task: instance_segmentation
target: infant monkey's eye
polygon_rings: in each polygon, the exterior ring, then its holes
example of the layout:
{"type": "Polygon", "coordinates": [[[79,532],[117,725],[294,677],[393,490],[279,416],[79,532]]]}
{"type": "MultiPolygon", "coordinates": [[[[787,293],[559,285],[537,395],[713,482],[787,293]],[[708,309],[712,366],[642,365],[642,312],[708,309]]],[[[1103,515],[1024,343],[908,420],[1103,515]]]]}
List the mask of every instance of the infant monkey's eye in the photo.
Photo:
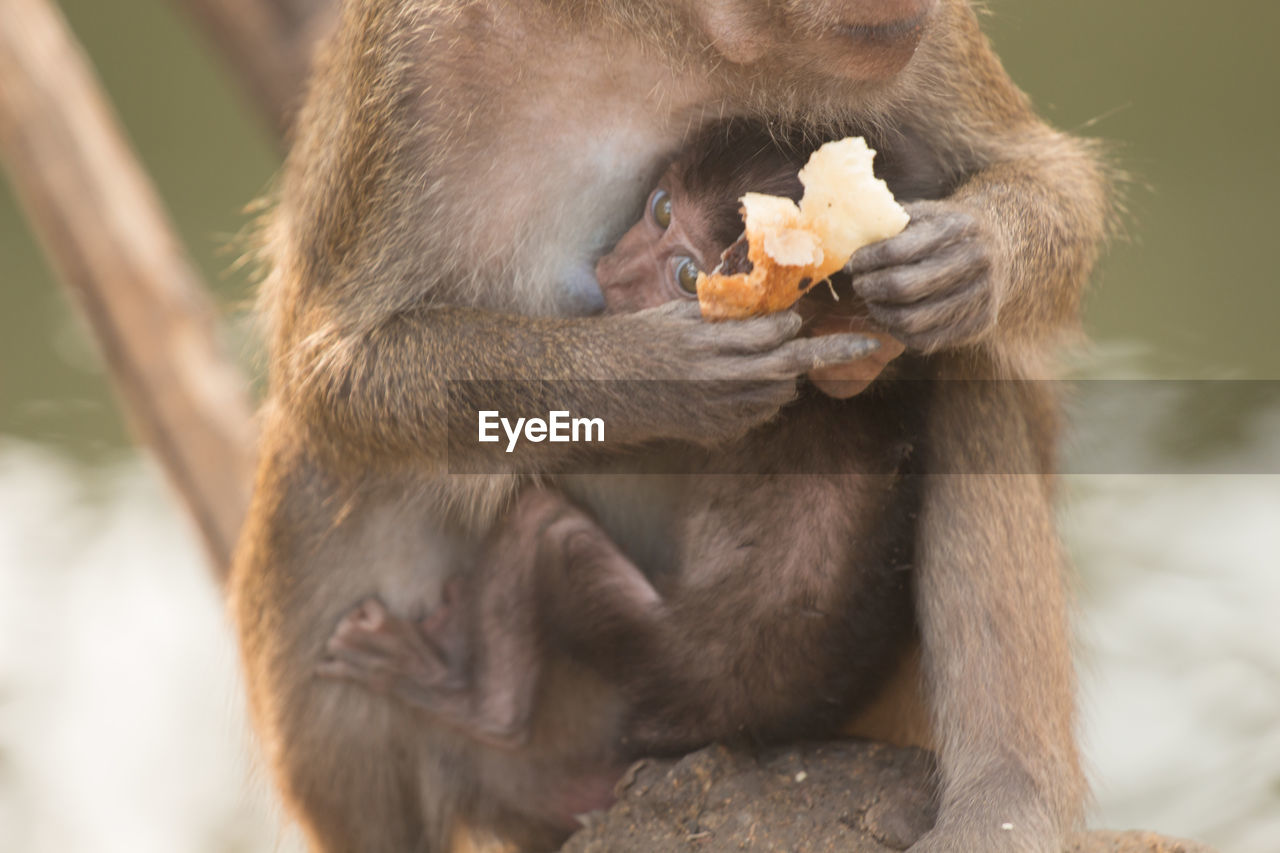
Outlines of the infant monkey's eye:
{"type": "Polygon", "coordinates": [[[665,229],[670,226],[672,215],[672,207],[670,194],[659,188],[652,194],[650,202],[650,210],[654,219],[661,228],[665,229]]]}
{"type": "Polygon", "coordinates": [[[676,266],[675,270],[676,280],[682,290],[691,295],[697,295],[697,279],[700,271],[695,261],[691,257],[683,256],[675,259],[676,266]]]}

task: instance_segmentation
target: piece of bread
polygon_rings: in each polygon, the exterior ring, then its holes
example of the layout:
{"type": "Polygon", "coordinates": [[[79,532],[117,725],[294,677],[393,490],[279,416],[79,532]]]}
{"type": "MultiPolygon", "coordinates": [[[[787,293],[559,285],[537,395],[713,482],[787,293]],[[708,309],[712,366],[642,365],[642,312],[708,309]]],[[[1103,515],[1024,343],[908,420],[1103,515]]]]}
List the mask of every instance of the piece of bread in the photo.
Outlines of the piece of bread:
{"type": "Polygon", "coordinates": [[[703,316],[708,319],[731,319],[762,315],[789,308],[810,288],[842,269],[858,248],[900,233],[910,219],[884,183],[873,175],[872,164],[875,153],[860,136],[827,143],[814,152],[798,176],[805,189],[799,205],[787,198],[753,193],[741,197],[746,232],[723,254],[721,264],[709,275],[701,272],[696,283],[703,316]]]}

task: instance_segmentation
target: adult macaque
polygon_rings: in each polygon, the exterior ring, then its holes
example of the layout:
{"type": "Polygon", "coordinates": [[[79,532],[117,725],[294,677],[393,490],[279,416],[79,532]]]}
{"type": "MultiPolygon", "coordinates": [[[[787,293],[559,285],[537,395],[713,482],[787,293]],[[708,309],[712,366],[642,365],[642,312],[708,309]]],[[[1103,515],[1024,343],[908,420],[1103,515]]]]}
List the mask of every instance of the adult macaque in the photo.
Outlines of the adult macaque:
{"type": "MultiPolygon", "coordinates": [[[[908,569],[920,480],[906,475],[928,391],[909,382],[884,391],[881,400],[839,403],[808,390],[781,418],[713,451],[671,449],[706,476],[690,478],[672,502],[664,539],[671,542],[671,564],[681,568],[648,577],[591,518],[554,492],[534,488],[520,496],[477,561],[450,584],[449,602],[422,619],[395,616],[374,598],[363,602],[340,621],[320,671],[393,695],[477,741],[506,743],[512,765],[524,763],[545,660],[558,655],[589,666],[617,691],[626,711],[594,753],[609,759],[587,775],[595,779],[641,755],[686,750],[720,739],[829,738],[875,695],[907,645],[912,625],[908,569]]],[[[667,170],[644,215],[597,268],[607,311],[638,310],[689,293],[689,264],[715,257],[742,230],[736,199],[750,188],[799,194],[796,159],[756,131],[715,129],[667,170]]],[[[572,776],[570,768],[559,768],[546,787],[572,776]]],[[[573,814],[556,814],[553,822],[567,826],[573,814]]]]}
{"type": "MultiPolygon", "coordinates": [[[[564,408],[606,419],[611,441],[639,448],[691,442],[713,447],[788,413],[796,378],[819,365],[848,361],[863,346],[856,336],[795,337],[801,321],[791,313],[739,323],[704,324],[691,304],[599,317],[594,263],[634,219],[665,161],[710,121],[741,117],[829,138],[862,132],[885,160],[898,197],[918,198],[904,233],[855,255],[850,272],[874,322],[921,356],[921,371],[934,379],[1038,376],[1049,342],[1075,327],[1081,286],[1094,259],[1108,213],[1105,180],[1086,145],[1046,128],[1002,71],[964,0],[654,0],[650,2],[347,0],[336,35],[320,58],[267,239],[272,270],[261,300],[271,328],[271,380],[257,488],[231,581],[252,709],[282,791],[319,851],[438,849],[482,830],[532,846],[554,840],[545,817],[591,800],[607,757],[592,753],[625,710],[608,684],[571,659],[550,659],[522,765],[508,751],[462,738],[359,686],[313,676],[314,665],[350,603],[375,595],[397,617],[435,606],[443,577],[469,561],[524,478],[556,464],[566,445],[540,444],[508,475],[449,475],[449,467],[486,459],[493,446],[448,441],[445,422],[478,407],[525,414],[564,408]],[[449,379],[716,379],[694,396],[674,382],[607,383],[541,384],[464,385],[449,395],[449,379]]],[[[1045,477],[1047,469],[1054,445],[1054,406],[1025,384],[934,382],[922,470],[965,474],[926,478],[910,547],[925,701],[940,754],[940,819],[912,850],[1053,851],[1078,817],[1084,790],[1072,734],[1073,694],[1061,569],[1045,477]]],[[[630,558],[660,538],[681,485],[673,478],[562,481],[630,558]]]]}

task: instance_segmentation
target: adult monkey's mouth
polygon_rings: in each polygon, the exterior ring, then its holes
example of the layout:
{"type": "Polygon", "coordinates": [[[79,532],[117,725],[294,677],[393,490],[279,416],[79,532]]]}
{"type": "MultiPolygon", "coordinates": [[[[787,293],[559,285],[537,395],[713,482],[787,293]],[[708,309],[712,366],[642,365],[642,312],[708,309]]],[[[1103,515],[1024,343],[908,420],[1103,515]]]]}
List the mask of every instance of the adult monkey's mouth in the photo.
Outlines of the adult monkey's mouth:
{"type": "Polygon", "coordinates": [[[856,43],[862,45],[887,47],[900,45],[905,42],[918,41],[923,32],[925,22],[929,12],[926,10],[914,16],[896,21],[879,24],[849,24],[836,27],[839,33],[856,43]]]}

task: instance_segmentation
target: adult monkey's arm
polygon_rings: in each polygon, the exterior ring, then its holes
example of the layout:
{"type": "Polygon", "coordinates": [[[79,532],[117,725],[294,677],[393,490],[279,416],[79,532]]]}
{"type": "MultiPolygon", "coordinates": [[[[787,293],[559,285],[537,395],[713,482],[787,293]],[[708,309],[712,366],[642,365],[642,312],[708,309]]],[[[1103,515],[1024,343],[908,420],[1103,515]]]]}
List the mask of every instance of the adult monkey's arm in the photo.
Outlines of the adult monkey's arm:
{"type": "Polygon", "coordinates": [[[914,220],[902,235],[859,251],[850,263],[857,291],[868,300],[873,317],[912,349],[932,351],[966,345],[988,348],[1002,370],[1038,370],[1044,350],[1078,327],[1081,292],[1112,218],[1109,176],[1095,143],[1052,130],[1036,115],[1025,95],[1011,82],[979,28],[972,10],[962,0],[946,0],[939,23],[923,46],[915,70],[928,69],[931,76],[906,87],[900,130],[930,149],[949,185],[947,198],[907,205],[914,220]]]}

